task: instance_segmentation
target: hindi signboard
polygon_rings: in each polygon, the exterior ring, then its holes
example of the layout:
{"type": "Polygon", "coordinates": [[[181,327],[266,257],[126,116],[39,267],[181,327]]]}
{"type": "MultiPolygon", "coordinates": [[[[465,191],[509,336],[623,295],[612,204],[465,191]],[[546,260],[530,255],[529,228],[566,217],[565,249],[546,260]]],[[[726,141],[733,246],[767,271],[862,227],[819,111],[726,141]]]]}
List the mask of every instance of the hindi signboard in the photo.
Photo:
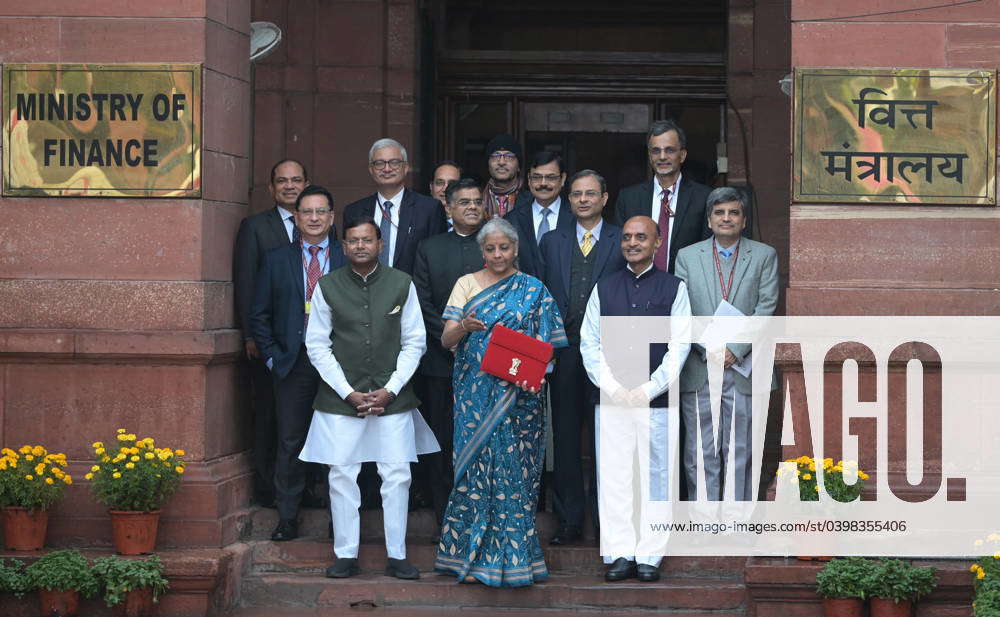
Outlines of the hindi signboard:
{"type": "Polygon", "coordinates": [[[201,65],[192,64],[4,64],[3,69],[3,196],[141,197],[194,198],[201,197],[201,65]]]}
{"type": "Polygon", "coordinates": [[[992,71],[965,69],[869,69],[799,68],[795,70],[793,200],[799,202],[954,204],[996,205],[996,74],[992,71]]]}

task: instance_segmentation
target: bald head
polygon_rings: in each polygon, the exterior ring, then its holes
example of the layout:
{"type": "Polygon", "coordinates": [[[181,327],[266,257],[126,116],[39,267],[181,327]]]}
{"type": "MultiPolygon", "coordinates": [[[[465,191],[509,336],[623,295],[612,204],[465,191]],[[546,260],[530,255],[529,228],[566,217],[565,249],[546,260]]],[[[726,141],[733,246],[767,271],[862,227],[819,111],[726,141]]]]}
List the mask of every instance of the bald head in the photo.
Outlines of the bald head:
{"type": "Polygon", "coordinates": [[[652,263],[653,257],[662,240],[659,235],[659,229],[651,217],[645,216],[635,216],[628,219],[624,224],[621,235],[621,247],[622,253],[630,268],[635,273],[641,273],[652,263]]]}

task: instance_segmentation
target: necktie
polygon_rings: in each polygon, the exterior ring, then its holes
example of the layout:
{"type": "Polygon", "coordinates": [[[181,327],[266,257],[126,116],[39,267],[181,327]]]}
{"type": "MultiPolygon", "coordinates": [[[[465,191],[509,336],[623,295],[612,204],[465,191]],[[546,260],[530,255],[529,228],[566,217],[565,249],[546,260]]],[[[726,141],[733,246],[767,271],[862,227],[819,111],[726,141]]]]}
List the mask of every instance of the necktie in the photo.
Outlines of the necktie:
{"type": "Polygon", "coordinates": [[[584,256],[587,257],[592,249],[593,247],[593,235],[591,231],[586,231],[583,236],[583,241],[581,246],[581,250],[584,256]]]}
{"type": "Polygon", "coordinates": [[[671,188],[666,188],[662,193],[660,215],[659,214],[658,226],[662,242],[659,248],[654,255],[654,266],[666,272],[668,267],[669,245],[670,218],[674,216],[674,213],[670,207],[671,188]]]}
{"type": "MultiPolygon", "coordinates": [[[[315,287],[322,274],[318,254],[321,249],[319,246],[308,246],[311,257],[307,269],[307,283],[305,295],[306,304],[310,303],[315,287]]],[[[305,313],[305,323],[308,324],[309,313],[305,313]]]]}
{"type": "Polygon", "coordinates": [[[536,239],[539,244],[542,238],[550,229],[549,225],[548,218],[551,213],[551,209],[548,207],[542,207],[542,220],[538,228],[538,231],[536,235],[536,239]]]}
{"type": "Polygon", "coordinates": [[[300,242],[300,232],[295,224],[294,217],[290,216],[288,218],[291,224],[292,230],[292,242],[300,242]]]}
{"type": "Polygon", "coordinates": [[[383,244],[381,252],[379,256],[379,262],[384,265],[391,266],[389,262],[391,233],[391,210],[394,204],[390,201],[386,201],[382,207],[382,216],[380,224],[380,230],[383,244]]]}

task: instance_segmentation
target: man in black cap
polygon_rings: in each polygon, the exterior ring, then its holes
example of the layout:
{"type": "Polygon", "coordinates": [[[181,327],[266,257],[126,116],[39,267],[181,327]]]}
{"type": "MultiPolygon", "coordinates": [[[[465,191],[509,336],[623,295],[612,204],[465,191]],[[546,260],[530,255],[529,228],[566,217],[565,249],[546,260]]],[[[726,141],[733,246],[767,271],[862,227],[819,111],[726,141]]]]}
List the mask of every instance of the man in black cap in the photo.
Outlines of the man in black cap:
{"type": "Polygon", "coordinates": [[[527,191],[520,173],[523,149],[513,136],[504,134],[494,137],[487,145],[486,150],[490,179],[484,192],[484,202],[487,218],[502,217],[514,209],[522,192],[527,191]]]}

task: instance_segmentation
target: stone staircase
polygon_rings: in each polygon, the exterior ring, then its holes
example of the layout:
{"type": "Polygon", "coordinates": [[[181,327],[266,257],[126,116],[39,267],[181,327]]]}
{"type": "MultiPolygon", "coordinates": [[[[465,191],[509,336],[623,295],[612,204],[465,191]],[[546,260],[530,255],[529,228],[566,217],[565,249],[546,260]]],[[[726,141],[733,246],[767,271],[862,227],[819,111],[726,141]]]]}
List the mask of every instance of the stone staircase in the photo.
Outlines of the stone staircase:
{"type": "Polygon", "coordinates": [[[429,510],[410,513],[408,557],[423,573],[420,581],[404,581],[382,575],[386,557],[381,536],[381,511],[363,512],[362,520],[361,575],[348,579],[326,579],[322,573],[333,560],[331,544],[327,537],[327,513],[314,510],[304,511],[299,540],[277,544],[267,539],[277,521],[274,510],[258,510],[254,514],[246,543],[250,547],[249,568],[242,580],[240,606],[231,617],[284,616],[339,617],[343,615],[445,615],[450,614],[524,616],[592,615],[596,614],[665,615],[676,617],[734,617],[747,615],[743,567],[746,558],[706,557],[669,557],[661,567],[663,577],[658,583],[605,583],[596,544],[592,538],[578,546],[549,547],[547,541],[556,526],[551,514],[539,513],[538,525],[551,577],[545,583],[519,589],[492,589],[479,584],[458,584],[453,577],[432,572],[436,548],[429,539],[437,530],[429,510]]]}

